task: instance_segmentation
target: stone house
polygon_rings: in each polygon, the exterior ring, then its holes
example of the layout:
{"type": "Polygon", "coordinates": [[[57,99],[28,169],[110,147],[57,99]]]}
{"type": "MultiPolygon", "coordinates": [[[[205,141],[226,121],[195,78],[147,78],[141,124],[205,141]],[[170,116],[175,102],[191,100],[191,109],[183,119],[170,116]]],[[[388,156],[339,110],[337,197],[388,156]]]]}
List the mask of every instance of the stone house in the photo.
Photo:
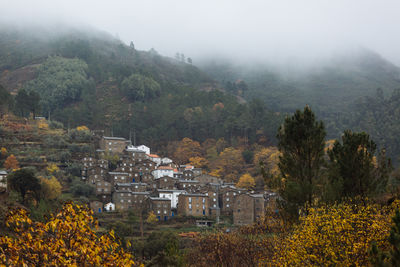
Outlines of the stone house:
{"type": "Polygon", "coordinates": [[[155,179],[156,188],[161,189],[168,189],[173,190],[171,189],[176,189],[176,184],[177,186],[178,179],[177,179],[173,177],[168,176],[165,176],[155,179]]]}
{"type": "Polygon", "coordinates": [[[208,216],[209,214],[209,197],[205,194],[195,194],[190,193],[186,194],[180,194],[178,197],[178,203],[177,208],[178,214],[186,216],[208,216]]]}
{"type": "Polygon", "coordinates": [[[209,204],[210,208],[219,208],[219,204],[218,191],[214,188],[210,187],[200,188],[200,192],[208,196],[209,198],[209,204]]]}
{"type": "Polygon", "coordinates": [[[175,168],[173,171],[173,177],[178,178],[179,180],[183,179],[183,172],[182,172],[175,168]]]}
{"type": "Polygon", "coordinates": [[[137,182],[141,182],[150,184],[150,183],[154,181],[154,178],[152,174],[147,172],[143,172],[139,170],[135,170],[132,175],[133,178],[132,181],[137,182]]]}
{"type": "Polygon", "coordinates": [[[247,190],[241,189],[239,189],[231,185],[227,186],[222,185],[219,192],[220,192],[219,199],[219,203],[221,210],[221,214],[231,216],[233,211],[233,207],[234,201],[237,195],[241,194],[247,190]]]}
{"type": "Polygon", "coordinates": [[[103,203],[99,201],[95,200],[96,201],[91,201],[89,204],[90,209],[92,209],[94,213],[99,213],[103,212],[103,203]]]}
{"type": "Polygon", "coordinates": [[[136,192],[144,192],[148,188],[148,184],[144,183],[118,183],[116,184],[115,185],[115,190],[125,191],[136,192]]]}
{"type": "Polygon", "coordinates": [[[101,166],[93,166],[95,167],[90,167],[86,170],[83,171],[83,177],[81,177],[89,183],[94,184],[98,179],[107,180],[108,178],[108,169],[100,167],[101,166]]]}
{"type": "Polygon", "coordinates": [[[140,162],[146,159],[146,153],[144,151],[135,149],[132,149],[128,147],[129,148],[125,149],[123,153],[124,155],[125,156],[131,159],[135,162],[140,162]]]}
{"type": "Polygon", "coordinates": [[[253,223],[260,219],[264,214],[264,199],[263,194],[253,194],[245,193],[237,196],[235,199],[233,206],[233,220],[234,224],[240,225],[244,225],[253,223]]]}
{"type": "Polygon", "coordinates": [[[194,178],[194,174],[192,170],[186,170],[186,169],[182,171],[183,174],[182,178],[185,179],[190,179],[190,180],[194,178]]]}
{"type": "Polygon", "coordinates": [[[166,221],[172,216],[171,209],[171,200],[167,198],[151,197],[149,197],[147,201],[147,206],[149,211],[153,211],[159,221],[160,220],[166,221]]]}
{"type": "Polygon", "coordinates": [[[124,172],[109,172],[110,178],[113,184],[114,185],[118,183],[127,183],[131,182],[132,179],[130,178],[128,173],[124,172]]]}
{"type": "Polygon", "coordinates": [[[82,163],[83,169],[87,169],[93,167],[97,165],[96,163],[96,159],[92,157],[85,157],[82,159],[82,163]]]}
{"type": "Polygon", "coordinates": [[[97,160],[97,164],[96,162],[97,166],[98,166],[102,168],[107,169],[109,168],[109,164],[108,160],[102,159],[97,160]]]}
{"type": "Polygon", "coordinates": [[[130,141],[125,139],[126,138],[118,137],[107,137],[103,136],[99,143],[100,147],[100,149],[105,150],[105,152],[111,153],[115,153],[119,154],[123,153],[123,152],[128,145],[130,145],[130,141]]]}
{"type": "Polygon", "coordinates": [[[196,180],[198,180],[201,185],[204,185],[212,183],[213,184],[222,184],[222,180],[220,178],[206,174],[202,174],[198,176],[197,175],[196,180]]]}
{"type": "Polygon", "coordinates": [[[194,175],[194,177],[196,177],[202,175],[202,168],[193,168],[192,171],[194,175]]]}
{"type": "Polygon", "coordinates": [[[196,192],[197,192],[200,190],[201,186],[197,180],[179,180],[177,184],[177,188],[181,190],[185,190],[191,193],[196,192]]]}
{"type": "Polygon", "coordinates": [[[130,209],[138,211],[141,211],[146,208],[146,201],[150,194],[149,192],[134,192],[122,190],[116,190],[113,194],[113,203],[115,203],[115,208],[120,211],[125,211],[130,209]]]}

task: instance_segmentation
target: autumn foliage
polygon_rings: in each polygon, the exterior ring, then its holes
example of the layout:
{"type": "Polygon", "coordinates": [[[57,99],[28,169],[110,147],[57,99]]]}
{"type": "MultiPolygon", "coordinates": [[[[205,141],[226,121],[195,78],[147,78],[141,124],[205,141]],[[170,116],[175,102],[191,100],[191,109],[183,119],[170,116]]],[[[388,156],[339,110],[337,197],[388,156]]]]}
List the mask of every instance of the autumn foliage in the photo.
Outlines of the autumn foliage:
{"type": "Polygon", "coordinates": [[[9,157],[8,156],[4,163],[4,167],[9,170],[19,169],[17,168],[19,168],[19,164],[16,158],[12,153],[9,157]]]}
{"type": "Polygon", "coordinates": [[[15,266],[130,266],[134,264],[132,257],[129,253],[125,252],[119,243],[115,239],[113,231],[104,235],[97,235],[93,229],[97,227],[97,222],[92,216],[93,212],[86,207],[67,203],[60,212],[52,216],[46,223],[34,222],[29,218],[26,210],[22,209],[11,211],[6,220],[6,225],[13,234],[9,236],[4,236],[0,237],[0,265],[15,266]]]}
{"type": "Polygon", "coordinates": [[[61,195],[62,187],[59,181],[53,176],[50,178],[40,177],[41,189],[41,191],[43,198],[50,200],[52,200],[56,199],[61,195]]]}
{"type": "Polygon", "coordinates": [[[280,265],[291,266],[367,266],[370,260],[368,252],[374,242],[380,249],[385,249],[389,246],[388,239],[392,222],[392,217],[400,204],[396,203],[389,207],[382,207],[375,204],[370,204],[354,203],[350,201],[346,203],[310,209],[308,215],[300,218],[300,223],[296,226],[294,230],[281,245],[276,254],[275,263],[280,265]]]}
{"type": "Polygon", "coordinates": [[[254,179],[250,174],[246,173],[240,177],[239,181],[236,185],[236,187],[241,188],[251,189],[254,188],[255,184],[255,180],[254,179]]]}

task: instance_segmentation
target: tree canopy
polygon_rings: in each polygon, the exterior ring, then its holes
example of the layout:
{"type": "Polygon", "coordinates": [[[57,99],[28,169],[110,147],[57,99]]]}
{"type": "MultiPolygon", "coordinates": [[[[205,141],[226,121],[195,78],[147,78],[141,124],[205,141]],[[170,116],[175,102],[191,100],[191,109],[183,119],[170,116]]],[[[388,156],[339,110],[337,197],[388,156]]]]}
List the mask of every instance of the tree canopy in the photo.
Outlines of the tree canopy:
{"type": "Polygon", "coordinates": [[[279,128],[277,137],[279,150],[282,154],[279,157],[279,166],[282,176],[285,180],[285,184],[280,193],[284,201],[283,203],[290,214],[294,215],[298,214],[298,209],[307,203],[311,205],[315,196],[316,186],[317,179],[321,179],[320,173],[323,160],[325,140],[325,131],[323,121],[316,121],[315,116],[310,107],[306,106],[303,111],[297,110],[294,115],[286,118],[282,126],[279,128]]]}
{"type": "Polygon", "coordinates": [[[46,110],[52,110],[57,108],[61,108],[80,99],[81,93],[85,88],[90,87],[91,84],[87,77],[86,72],[88,69],[87,63],[77,58],[69,59],[57,56],[55,57],[49,57],[39,68],[37,78],[25,84],[24,88],[28,91],[34,91],[40,94],[41,98],[41,103],[46,110]]]}
{"type": "Polygon", "coordinates": [[[160,95],[161,88],[158,82],[151,78],[152,77],[147,77],[140,74],[132,74],[132,75],[124,79],[121,85],[121,89],[124,95],[126,95],[132,101],[137,101],[148,100],[160,95]]]}
{"type": "Polygon", "coordinates": [[[18,209],[11,212],[7,218],[6,225],[12,232],[14,236],[4,236],[0,237],[0,263],[5,265],[20,266],[132,266],[134,263],[131,254],[127,253],[116,240],[113,231],[103,235],[97,235],[94,229],[97,228],[98,223],[92,216],[93,212],[86,207],[68,203],[63,206],[61,211],[52,215],[50,219],[45,223],[35,222],[30,219],[26,210],[22,209],[18,209]]]}
{"type": "Polygon", "coordinates": [[[24,168],[15,171],[8,175],[8,182],[11,189],[16,191],[16,192],[20,193],[23,202],[24,202],[27,194],[29,192],[31,192],[36,199],[37,200],[41,199],[40,198],[41,186],[39,179],[37,178],[32,170],[28,168],[24,168]]]}

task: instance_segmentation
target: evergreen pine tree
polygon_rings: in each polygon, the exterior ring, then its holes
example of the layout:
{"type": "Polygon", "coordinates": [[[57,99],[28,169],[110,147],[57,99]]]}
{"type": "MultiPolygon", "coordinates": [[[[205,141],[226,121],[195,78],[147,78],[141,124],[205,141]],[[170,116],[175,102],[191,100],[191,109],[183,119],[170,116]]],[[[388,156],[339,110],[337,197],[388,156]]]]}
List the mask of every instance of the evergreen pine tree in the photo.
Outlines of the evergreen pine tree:
{"type": "Polygon", "coordinates": [[[320,179],[321,166],[324,161],[323,157],[324,153],[324,141],[326,133],[323,122],[315,120],[315,116],[310,107],[306,106],[303,111],[297,110],[294,115],[285,119],[284,123],[279,129],[277,137],[279,142],[278,145],[279,149],[282,154],[279,159],[279,168],[285,181],[280,193],[283,200],[282,205],[292,216],[296,216],[300,208],[307,203],[311,205],[316,193],[316,185],[320,179]]]}

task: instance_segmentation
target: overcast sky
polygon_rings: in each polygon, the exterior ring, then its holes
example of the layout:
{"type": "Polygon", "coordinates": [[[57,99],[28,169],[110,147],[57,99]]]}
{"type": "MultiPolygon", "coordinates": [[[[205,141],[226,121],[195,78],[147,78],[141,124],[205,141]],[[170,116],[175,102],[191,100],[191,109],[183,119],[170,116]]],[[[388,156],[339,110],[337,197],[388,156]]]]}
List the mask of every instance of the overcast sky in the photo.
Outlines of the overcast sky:
{"type": "Polygon", "coordinates": [[[218,54],[254,58],[262,58],[311,57],[328,54],[344,47],[362,46],[375,51],[400,66],[400,0],[278,0],[240,0],[157,0],[37,0],[0,0],[0,18],[15,23],[26,23],[39,22],[52,23],[59,20],[77,26],[87,24],[118,36],[127,43],[133,41],[137,49],[147,50],[153,47],[163,55],[172,56],[177,52],[182,52],[195,59],[208,54],[218,54]]]}

